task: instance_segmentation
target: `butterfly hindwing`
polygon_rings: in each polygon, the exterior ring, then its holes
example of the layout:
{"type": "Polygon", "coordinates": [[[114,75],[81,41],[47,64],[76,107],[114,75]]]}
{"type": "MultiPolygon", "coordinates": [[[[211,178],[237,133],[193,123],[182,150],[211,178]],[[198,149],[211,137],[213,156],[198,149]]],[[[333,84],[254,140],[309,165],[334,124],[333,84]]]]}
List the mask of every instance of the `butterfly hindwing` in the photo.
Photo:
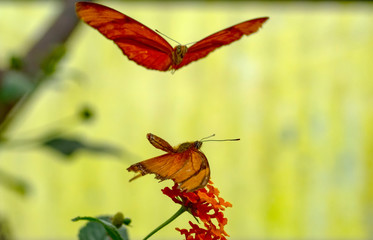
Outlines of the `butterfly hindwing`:
{"type": "Polygon", "coordinates": [[[210,178],[210,170],[208,162],[206,157],[202,152],[198,151],[192,151],[191,158],[190,162],[191,162],[193,170],[193,174],[189,177],[182,181],[181,181],[179,186],[181,189],[185,189],[189,192],[202,188],[207,184],[210,178]]]}

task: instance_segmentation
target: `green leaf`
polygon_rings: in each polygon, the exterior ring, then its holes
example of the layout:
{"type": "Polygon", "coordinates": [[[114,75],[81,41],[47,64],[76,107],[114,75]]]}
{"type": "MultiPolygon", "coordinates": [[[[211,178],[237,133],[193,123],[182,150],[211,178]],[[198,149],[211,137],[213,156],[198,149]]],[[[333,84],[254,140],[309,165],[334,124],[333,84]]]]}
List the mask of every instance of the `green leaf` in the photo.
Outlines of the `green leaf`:
{"type": "Polygon", "coordinates": [[[5,172],[0,169],[0,185],[2,185],[15,192],[23,196],[26,196],[30,191],[30,187],[28,183],[24,180],[5,172]]]}
{"type": "Polygon", "coordinates": [[[100,223],[96,222],[88,222],[85,226],[80,229],[78,237],[79,237],[79,240],[102,240],[106,239],[108,234],[105,229],[100,223]]]}
{"type": "Polygon", "coordinates": [[[86,220],[90,222],[79,231],[79,240],[106,240],[108,234],[112,240],[129,240],[127,230],[125,226],[121,226],[120,228],[116,228],[110,221],[110,217],[106,216],[102,216],[98,218],[90,217],[77,217],[71,220],[73,221],[86,220]]]}
{"type": "Polygon", "coordinates": [[[76,152],[77,150],[82,149],[86,147],[83,143],[78,140],[73,139],[63,138],[56,137],[48,140],[43,143],[45,146],[49,147],[54,150],[66,156],[69,156],[76,152]]]}
{"type": "Polygon", "coordinates": [[[3,81],[0,90],[0,102],[5,102],[5,103],[17,100],[33,89],[33,85],[26,75],[20,72],[16,71],[7,71],[3,79],[3,81]]]}
{"type": "Polygon", "coordinates": [[[110,154],[118,156],[122,154],[121,153],[120,149],[114,147],[109,145],[101,144],[84,143],[84,142],[76,138],[55,137],[45,140],[43,143],[43,145],[48,147],[57,152],[66,156],[70,156],[79,150],[85,150],[93,152],[103,153],[110,154]]]}

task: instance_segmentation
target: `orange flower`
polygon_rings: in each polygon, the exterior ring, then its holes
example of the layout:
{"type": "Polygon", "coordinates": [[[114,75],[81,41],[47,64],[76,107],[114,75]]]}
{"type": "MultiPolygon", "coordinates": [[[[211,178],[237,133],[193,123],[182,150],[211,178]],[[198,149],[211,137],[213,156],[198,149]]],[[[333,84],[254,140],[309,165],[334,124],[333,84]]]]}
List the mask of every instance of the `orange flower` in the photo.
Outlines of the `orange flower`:
{"type": "Polygon", "coordinates": [[[217,239],[225,240],[229,235],[225,232],[224,227],[227,223],[228,219],[224,217],[223,211],[228,207],[232,207],[232,204],[219,197],[219,190],[213,187],[210,180],[205,188],[199,189],[193,192],[188,192],[182,191],[178,188],[178,184],[175,184],[171,189],[167,187],[162,190],[163,193],[171,198],[174,202],[182,205],[194,216],[199,218],[203,222],[204,228],[198,227],[200,226],[189,221],[191,228],[190,230],[177,228],[175,229],[185,236],[185,240],[219,240],[217,239]],[[216,226],[214,222],[218,222],[216,226]]]}

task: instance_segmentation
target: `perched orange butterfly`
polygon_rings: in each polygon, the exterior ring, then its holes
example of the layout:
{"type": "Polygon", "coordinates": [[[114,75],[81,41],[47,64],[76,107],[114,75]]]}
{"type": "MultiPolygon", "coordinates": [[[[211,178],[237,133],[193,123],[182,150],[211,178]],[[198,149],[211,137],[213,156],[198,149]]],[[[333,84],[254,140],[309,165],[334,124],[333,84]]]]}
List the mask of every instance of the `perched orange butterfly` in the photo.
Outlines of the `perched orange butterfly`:
{"type": "MultiPolygon", "coordinates": [[[[173,147],[167,142],[161,138],[154,135],[155,134],[147,133],[147,138],[153,146],[166,152],[166,154],[143,161],[132,165],[127,169],[128,171],[139,172],[139,174],[132,178],[130,181],[147,174],[155,174],[157,179],[161,180],[172,179],[174,182],[179,184],[180,189],[190,192],[205,187],[210,178],[210,171],[209,164],[205,155],[200,150],[202,143],[205,138],[199,141],[183,143],[176,147],[173,147]]],[[[226,139],[224,140],[204,140],[207,141],[236,141],[240,139],[226,139]]]]}
{"type": "Polygon", "coordinates": [[[174,48],[162,37],[157,33],[139,22],[113,9],[99,4],[87,2],[76,2],[76,9],[77,15],[85,22],[97,30],[107,38],[114,41],[117,45],[128,58],[149,69],[164,71],[170,70],[174,71],[190,63],[206,56],[215,49],[238,40],[244,35],[249,35],[256,32],[269,17],[265,17],[249,20],[227,28],[209,36],[195,43],[189,48],[184,45],[179,45],[174,48]]]}

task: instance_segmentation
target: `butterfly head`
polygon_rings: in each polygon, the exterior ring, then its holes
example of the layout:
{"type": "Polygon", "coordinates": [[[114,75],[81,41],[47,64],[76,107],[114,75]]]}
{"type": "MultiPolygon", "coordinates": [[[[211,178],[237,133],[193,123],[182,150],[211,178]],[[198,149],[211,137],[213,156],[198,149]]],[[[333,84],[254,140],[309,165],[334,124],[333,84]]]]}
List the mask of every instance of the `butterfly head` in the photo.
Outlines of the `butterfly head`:
{"type": "Polygon", "coordinates": [[[173,64],[176,65],[180,64],[184,57],[188,49],[187,46],[183,45],[177,45],[174,49],[172,56],[173,64]]]}
{"type": "Polygon", "coordinates": [[[186,142],[181,144],[177,147],[175,148],[177,153],[183,152],[188,150],[191,149],[199,150],[201,148],[202,144],[202,142],[200,141],[197,141],[193,142],[186,142]]]}

